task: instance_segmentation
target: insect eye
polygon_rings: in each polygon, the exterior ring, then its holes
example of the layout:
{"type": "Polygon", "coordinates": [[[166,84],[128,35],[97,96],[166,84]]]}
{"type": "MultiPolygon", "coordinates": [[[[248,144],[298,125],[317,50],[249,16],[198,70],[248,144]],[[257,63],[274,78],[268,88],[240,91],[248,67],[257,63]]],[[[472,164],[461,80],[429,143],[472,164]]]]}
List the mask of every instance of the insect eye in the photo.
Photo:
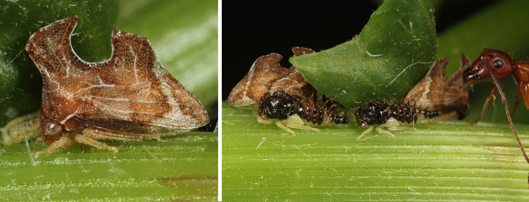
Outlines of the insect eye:
{"type": "Polygon", "coordinates": [[[46,134],[51,135],[56,135],[60,133],[62,129],[63,128],[59,125],[55,123],[49,123],[47,127],[46,128],[46,134]]]}
{"type": "Polygon", "coordinates": [[[493,62],[493,66],[497,68],[503,67],[504,63],[502,60],[496,60],[493,62]]]}

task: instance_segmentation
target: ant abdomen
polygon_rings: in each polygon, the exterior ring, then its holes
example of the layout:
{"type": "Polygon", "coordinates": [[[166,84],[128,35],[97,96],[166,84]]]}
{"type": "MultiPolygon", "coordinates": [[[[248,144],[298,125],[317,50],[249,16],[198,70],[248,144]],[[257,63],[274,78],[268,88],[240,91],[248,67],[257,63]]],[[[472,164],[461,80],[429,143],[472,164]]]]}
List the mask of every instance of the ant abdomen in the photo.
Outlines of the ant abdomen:
{"type": "Polygon", "coordinates": [[[381,100],[375,100],[356,109],[355,113],[358,125],[365,128],[372,125],[380,125],[386,123],[390,118],[394,118],[398,121],[404,123],[414,123],[419,119],[418,115],[421,114],[428,119],[441,115],[439,110],[432,110],[417,108],[406,103],[395,103],[392,105],[390,105],[385,102],[381,100]]]}
{"type": "Polygon", "coordinates": [[[281,120],[286,119],[296,113],[300,118],[305,120],[310,123],[320,125],[324,123],[347,124],[349,120],[346,115],[340,116],[333,112],[332,107],[328,107],[324,104],[320,104],[319,101],[312,99],[302,99],[294,97],[283,91],[277,91],[272,94],[267,93],[260,99],[258,112],[260,117],[264,119],[273,118],[281,120]]]}

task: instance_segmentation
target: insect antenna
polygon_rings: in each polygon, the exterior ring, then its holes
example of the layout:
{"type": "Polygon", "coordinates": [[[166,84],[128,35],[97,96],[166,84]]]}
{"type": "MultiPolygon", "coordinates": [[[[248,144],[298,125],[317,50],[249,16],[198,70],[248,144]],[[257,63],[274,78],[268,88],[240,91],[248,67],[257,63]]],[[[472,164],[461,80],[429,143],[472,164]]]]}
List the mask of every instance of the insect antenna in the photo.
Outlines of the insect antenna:
{"type": "Polygon", "coordinates": [[[504,104],[507,117],[510,124],[512,130],[517,140],[521,150],[524,156],[526,161],[529,163],[529,159],[520,140],[518,136],[511,118],[506,100],[506,98],[502,89],[497,79],[491,69],[491,68],[486,61],[483,61],[485,64],[495,84],[502,99],[502,103],[504,104]]]}

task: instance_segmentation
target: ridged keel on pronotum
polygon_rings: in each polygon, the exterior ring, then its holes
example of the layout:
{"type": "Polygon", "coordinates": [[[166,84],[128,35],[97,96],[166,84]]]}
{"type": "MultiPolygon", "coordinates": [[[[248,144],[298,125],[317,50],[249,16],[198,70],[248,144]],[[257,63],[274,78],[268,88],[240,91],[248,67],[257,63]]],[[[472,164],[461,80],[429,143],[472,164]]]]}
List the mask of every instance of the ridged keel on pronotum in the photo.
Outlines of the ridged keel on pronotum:
{"type": "Polygon", "coordinates": [[[35,152],[35,157],[52,152],[57,148],[70,146],[77,142],[117,152],[117,148],[97,141],[97,139],[128,141],[140,141],[144,139],[159,139],[161,135],[185,131],[205,125],[209,122],[208,115],[200,101],[165,70],[159,62],[150,42],[146,38],[114,29],[112,33],[112,54],[110,60],[94,63],[86,62],[79,58],[72,49],[70,39],[78,20],[78,16],[72,16],[65,19],[57,21],[36,31],[30,38],[26,46],[27,52],[38,68],[41,73],[43,82],[41,117],[42,136],[45,143],[50,145],[47,151],[35,152]]]}

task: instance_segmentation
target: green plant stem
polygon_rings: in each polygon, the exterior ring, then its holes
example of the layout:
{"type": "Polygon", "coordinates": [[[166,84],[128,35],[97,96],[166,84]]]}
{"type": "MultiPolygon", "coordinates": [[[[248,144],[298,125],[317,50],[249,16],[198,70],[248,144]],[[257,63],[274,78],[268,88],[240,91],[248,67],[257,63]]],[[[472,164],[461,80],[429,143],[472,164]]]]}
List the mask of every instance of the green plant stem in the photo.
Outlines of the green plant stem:
{"type": "MultiPolygon", "coordinates": [[[[132,200],[160,200],[190,198],[196,197],[205,200],[216,200],[217,192],[217,154],[218,146],[217,133],[201,132],[191,132],[162,138],[162,141],[125,142],[107,142],[107,144],[121,148],[118,153],[86,146],[84,154],[80,152],[78,143],[71,148],[61,149],[49,155],[43,155],[35,160],[35,166],[29,157],[25,144],[6,145],[1,148],[0,172],[3,176],[0,182],[0,200],[4,201],[23,200],[103,200],[107,201],[132,200]]],[[[46,149],[47,145],[41,143],[34,143],[32,139],[29,145],[32,152],[46,149]]]]}
{"type": "MultiPolygon", "coordinates": [[[[255,114],[251,111],[235,109],[223,103],[223,199],[237,201],[266,200],[292,201],[317,200],[405,200],[411,198],[425,200],[488,200],[493,198],[503,200],[529,200],[528,181],[528,166],[523,157],[508,124],[479,123],[473,126],[463,121],[443,121],[426,125],[415,124],[417,130],[395,131],[396,139],[392,139],[386,135],[375,132],[368,134],[360,141],[356,139],[364,130],[353,123],[343,126],[331,126],[319,127],[321,132],[298,131],[296,137],[275,126],[258,123],[255,114]]],[[[529,126],[518,124],[519,135],[525,144],[529,143],[529,126]]]]}

